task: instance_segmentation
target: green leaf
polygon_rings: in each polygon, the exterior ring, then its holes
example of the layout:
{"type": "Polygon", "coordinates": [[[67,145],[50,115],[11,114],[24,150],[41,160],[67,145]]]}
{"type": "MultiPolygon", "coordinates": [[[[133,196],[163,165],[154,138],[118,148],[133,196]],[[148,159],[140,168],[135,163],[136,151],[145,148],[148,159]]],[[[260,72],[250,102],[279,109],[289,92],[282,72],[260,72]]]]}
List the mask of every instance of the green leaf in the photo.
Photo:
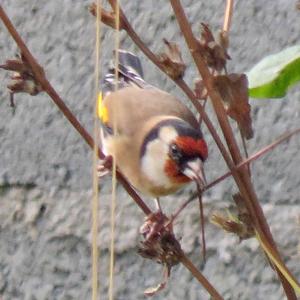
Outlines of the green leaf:
{"type": "Polygon", "coordinates": [[[298,45],[286,49],[276,54],[268,56],[263,59],[247,73],[249,85],[249,96],[256,98],[280,98],[284,96],[289,88],[296,84],[300,79],[300,46],[298,45]]]}

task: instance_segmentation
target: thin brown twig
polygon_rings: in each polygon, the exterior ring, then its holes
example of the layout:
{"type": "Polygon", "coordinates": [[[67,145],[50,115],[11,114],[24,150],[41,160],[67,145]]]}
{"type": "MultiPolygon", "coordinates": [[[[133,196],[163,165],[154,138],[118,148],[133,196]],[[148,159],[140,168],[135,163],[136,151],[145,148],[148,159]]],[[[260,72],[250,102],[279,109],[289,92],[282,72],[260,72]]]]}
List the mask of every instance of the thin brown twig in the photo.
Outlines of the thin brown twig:
{"type": "Polygon", "coordinates": [[[202,191],[202,190],[198,184],[197,183],[198,200],[200,216],[200,225],[202,248],[202,253],[203,261],[205,264],[206,260],[206,247],[205,230],[204,212],[203,206],[202,191]]]}
{"type": "MultiPolygon", "coordinates": [[[[31,67],[36,79],[40,84],[43,88],[43,89],[50,97],[58,107],[59,109],[78,132],[90,147],[92,150],[94,146],[94,141],[91,136],[80,123],[57,93],[46,77],[43,70],[31,53],[11,22],[0,4],[0,17],[10,34],[13,38],[18,46],[21,52],[26,58],[28,62],[31,67]]],[[[133,199],[136,203],[143,211],[147,215],[151,213],[151,210],[139,196],[126,180],[120,172],[117,172],[117,179],[123,186],[128,193],[133,199]]],[[[99,158],[103,159],[105,156],[99,148],[98,151],[99,158]]]]}
{"type": "MultiPolygon", "coordinates": [[[[203,109],[204,111],[207,103],[207,98],[205,98],[202,105],[203,109]]],[[[201,126],[203,119],[201,114],[199,114],[199,126],[201,126]]]]}
{"type": "MultiPolygon", "coordinates": [[[[280,137],[275,141],[258,151],[250,156],[235,167],[236,171],[246,165],[248,165],[255,160],[256,160],[265,154],[269,152],[275,148],[275,147],[291,138],[292,136],[300,133],[300,128],[299,128],[287,133],[286,133],[280,137]]],[[[207,185],[204,189],[204,191],[205,191],[211,188],[220,182],[232,175],[232,171],[229,171],[224,174],[207,185]]]]}
{"type": "Polygon", "coordinates": [[[223,300],[223,298],[217,291],[204,276],[201,272],[199,272],[197,268],[194,265],[188,258],[188,257],[183,254],[185,253],[182,253],[180,262],[195,276],[195,277],[199,282],[199,283],[203,285],[203,286],[210,294],[214,300],[223,300]]]}
{"type": "MultiPolygon", "coordinates": [[[[247,146],[246,139],[243,133],[239,127],[240,136],[242,143],[243,148],[245,157],[247,159],[249,156],[247,146]]],[[[247,166],[248,173],[251,178],[251,169],[249,163],[247,166]]]]}
{"type": "MultiPolygon", "coordinates": [[[[239,164],[243,160],[228,120],[222,101],[221,97],[218,92],[214,89],[213,83],[213,79],[199,49],[197,41],[194,36],[184,11],[179,0],[170,0],[174,12],[182,33],[207,90],[211,100],[218,120],[233,160],[235,164],[239,164]]],[[[273,250],[274,257],[286,272],[297,282],[293,275],[289,272],[281,258],[260,205],[248,174],[246,166],[241,168],[239,171],[236,171],[232,162],[225,160],[232,173],[234,178],[245,201],[248,211],[252,217],[253,223],[263,243],[273,250]]],[[[276,268],[277,273],[288,298],[297,300],[295,292],[290,284],[279,270],[280,269],[276,268]]]]}

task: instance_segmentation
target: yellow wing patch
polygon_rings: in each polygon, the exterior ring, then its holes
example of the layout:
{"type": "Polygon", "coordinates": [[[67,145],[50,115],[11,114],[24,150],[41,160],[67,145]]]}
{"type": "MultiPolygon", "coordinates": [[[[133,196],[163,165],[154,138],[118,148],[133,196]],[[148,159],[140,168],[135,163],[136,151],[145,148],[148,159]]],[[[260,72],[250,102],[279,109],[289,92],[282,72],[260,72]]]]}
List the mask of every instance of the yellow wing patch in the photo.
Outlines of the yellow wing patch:
{"type": "Polygon", "coordinates": [[[99,92],[98,99],[97,105],[98,104],[97,110],[98,116],[100,119],[104,124],[108,123],[109,118],[108,114],[108,110],[106,106],[103,103],[102,92],[99,92]]]}

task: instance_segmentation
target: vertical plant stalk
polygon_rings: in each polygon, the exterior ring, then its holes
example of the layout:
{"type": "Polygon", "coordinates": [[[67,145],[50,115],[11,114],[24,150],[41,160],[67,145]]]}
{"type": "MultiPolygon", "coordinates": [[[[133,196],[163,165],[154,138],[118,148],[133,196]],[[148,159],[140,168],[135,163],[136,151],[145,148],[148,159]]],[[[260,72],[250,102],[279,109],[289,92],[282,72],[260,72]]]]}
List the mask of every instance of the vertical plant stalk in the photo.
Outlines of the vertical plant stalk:
{"type": "Polygon", "coordinates": [[[233,0],[227,0],[226,3],[226,7],[224,16],[223,31],[224,32],[225,32],[227,39],[228,37],[228,36],[231,24],[233,12],[233,8],[234,2],[233,0]]]}
{"type": "MultiPolygon", "coordinates": [[[[93,189],[92,202],[92,300],[99,300],[98,295],[99,286],[98,269],[99,262],[98,239],[99,216],[98,212],[99,190],[97,170],[98,155],[99,133],[99,127],[97,114],[98,108],[97,102],[98,102],[99,83],[100,73],[100,30],[99,17],[99,13],[96,14],[95,35],[95,80],[94,84],[95,88],[95,93],[93,123],[93,136],[94,140],[93,149],[93,166],[92,164],[93,172],[92,185],[93,189]]],[[[97,7],[100,7],[102,0],[97,0],[96,3],[97,7]]]]}
{"type": "MultiPolygon", "coordinates": [[[[79,133],[89,146],[93,149],[94,145],[94,141],[93,139],[79,122],[66,105],[46,78],[42,68],[39,65],[23,41],[0,4],[0,17],[6,27],[21,51],[23,53],[32,69],[36,79],[40,83],[44,90],[50,97],[73,126],[79,133]]],[[[181,262],[206,289],[211,296],[218,300],[223,300],[223,299],[213,286],[208,281],[203,275],[192,263],[182,251],[181,256],[181,262]]],[[[121,173],[117,172],[117,178],[127,192],[133,199],[142,211],[148,216],[151,212],[149,208],[130,185],[121,173]]],[[[100,159],[105,157],[101,150],[98,147],[98,155],[100,159]]]]}
{"type": "MultiPolygon", "coordinates": [[[[109,275],[109,287],[108,294],[109,300],[113,300],[114,296],[113,297],[114,291],[114,276],[115,254],[115,225],[116,203],[116,178],[117,164],[116,155],[112,155],[114,156],[112,170],[112,182],[111,205],[111,225],[110,223],[111,228],[110,237],[111,241],[110,246],[110,252],[109,275]]],[[[116,29],[115,34],[115,47],[114,67],[115,71],[114,78],[115,82],[114,87],[115,92],[118,90],[119,70],[119,50],[118,52],[120,41],[120,37],[119,30],[120,26],[119,9],[119,0],[117,0],[116,7],[115,6],[116,11],[115,26],[116,29]]],[[[113,131],[114,139],[118,135],[117,126],[117,121],[116,114],[114,114],[113,119],[113,131]]],[[[114,146],[114,154],[116,154],[116,150],[114,146]]]]}
{"type": "MultiPolygon", "coordinates": [[[[215,90],[213,86],[213,79],[198,47],[197,41],[193,34],[189,23],[179,0],[170,0],[174,12],[183,35],[200,74],[206,87],[224,136],[233,160],[236,165],[242,162],[242,158],[231,128],[220,96],[215,90]]],[[[285,271],[297,282],[295,279],[286,267],[279,254],[262,210],[260,206],[249,176],[246,166],[236,171],[231,162],[226,160],[226,162],[232,173],[238,187],[245,201],[248,210],[252,217],[255,228],[264,244],[270,249],[272,249],[272,254],[280,264],[285,271]]],[[[297,299],[293,288],[280,271],[276,268],[280,280],[289,299],[297,299]]]]}

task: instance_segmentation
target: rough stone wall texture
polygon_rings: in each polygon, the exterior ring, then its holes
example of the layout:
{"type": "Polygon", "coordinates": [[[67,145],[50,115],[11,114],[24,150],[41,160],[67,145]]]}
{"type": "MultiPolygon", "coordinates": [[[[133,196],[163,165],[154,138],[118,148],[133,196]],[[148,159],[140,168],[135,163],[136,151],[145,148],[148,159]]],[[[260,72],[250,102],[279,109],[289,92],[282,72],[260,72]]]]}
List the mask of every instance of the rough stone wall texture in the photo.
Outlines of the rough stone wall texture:
{"type": "MultiPolygon", "coordinates": [[[[46,95],[42,94],[32,97],[21,94],[16,96],[16,113],[12,115],[5,86],[9,76],[1,70],[0,75],[0,292],[3,300],[20,299],[89,299],[91,295],[90,229],[91,225],[91,151],[46,95]]],[[[91,133],[92,123],[95,24],[87,9],[90,1],[2,0],[1,3],[31,50],[44,68],[50,81],[82,123],[91,133]]],[[[300,214],[299,200],[300,172],[299,137],[295,137],[253,164],[253,180],[281,252],[287,264],[296,276],[300,278],[299,255],[297,245],[299,241],[299,225],[297,221],[300,214]]],[[[299,13],[295,9],[295,0],[265,0],[236,1],[231,36],[229,71],[245,72],[263,57],[299,41],[299,13]]],[[[250,240],[240,243],[236,238],[221,231],[207,223],[208,258],[203,272],[222,294],[225,299],[283,299],[283,293],[274,274],[270,269],[256,241],[250,240]]],[[[143,220],[143,215],[121,188],[118,188],[115,281],[115,299],[144,299],[143,289],[160,281],[161,267],[139,257],[135,252],[138,241],[138,229],[143,220]]],[[[163,50],[162,37],[178,42],[183,50],[184,58],[188,65],[186,79],[191,85],[196,73],[168,2],[161,0],[149,1],[121,1],[125,11],[133,25],[150,48],[157,52],[163,50]]],[[[299,126],[299,87],[295,87],[283,100],[251,100],[255,132],[255,138],[249,142],[249,152],[253,153],[289,129],[299,126]]],[[[181,265],[174,268],[168,287],[153,299],[209,299],[207,295],[192,276],[181,265]]],[[[101,228],[99,242],[101,250],[100,266],[102,299],[107,299],[110,231],[109,226],[110,182],[108,178],[101,186],[101,228]]],[[[185,211],[176,225],[177,234],[182,236],[182,246],[200,268],[198,209],[193,203],[185,211]]],[[[199,22],[208,22],[215,31],[221,26],[225,1],[187,1],[182,1],[195,32],[199,29],[199,22]]],[[[144,57],[123,32],[120,37],[122,47],[140,54],[145,70],[145,77],[150,83],[182,97],[182,93],[144,57]]],[[[231,180],[227,180],[204,195],[206,217],[216,210],[223,210],[232,203],[231,194],[236,190],[231,180]]],[[[224,172],[226,168],[212,139],[207,136],[211,155],[205,169],[209,181],[224,172]]],[[[17,49],[2,23],[0,29],[0,61],[13,57],[17,49]]],[[[107,66],[114,44],[114,34],[109,28],[103,28],[102,41],[103,66],[107,66]]],[[[191,187],[177,195],[168,197],[163,202],[166,211],[173,211],[190,191],[191,187]]]]}

